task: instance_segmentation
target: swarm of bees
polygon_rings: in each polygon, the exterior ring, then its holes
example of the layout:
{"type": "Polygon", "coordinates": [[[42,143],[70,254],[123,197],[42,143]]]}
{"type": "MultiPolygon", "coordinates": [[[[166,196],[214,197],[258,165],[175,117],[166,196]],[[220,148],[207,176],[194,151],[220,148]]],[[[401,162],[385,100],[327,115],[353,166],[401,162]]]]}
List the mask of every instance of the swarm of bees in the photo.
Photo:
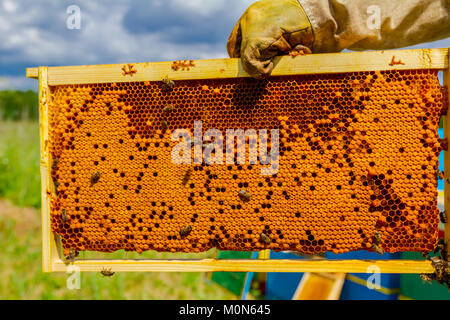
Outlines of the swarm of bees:
{"type": "Polygon", "coordinates": [[[190,233],[192,231],[192,227],[193,226],[189,225],[185,227],[180,231],[180,236],[183,238],[187,237],[190,233]]]}
{"type": "Polygon", "coordinates": [[[172,65],[172,69],[177,72],[180,68],[182,71],[188,70],[186,71],[189,71],[191,67],[195,67],[195,64],[193,60],[183,60],[185,61],[177,60],[179,61],[174,61],[172,65]]]}
{"type": "Polygon", "coordinates": [[[400,60],[395,60],[396,58],[397,57],[393,56],[391,62],[389,64],[390,66],[399,65],[405,65],[405,63],[404,63],[400,60]]]}
{"type": "Polygon", "coordinates": [[[102,174],[98,171],[94,173],[91,177],[91,188],[94,184],[98,183],[101,175],[102,174]]]}
{"type": "Polygon", "coordinates": [[[122,68],[123,73],[121,74],[124,76],[128,75],[133,76],[137,71],[134,66],[133,64],[125,64],[127,65],[123,65],[122,68]]]}
{"type": "Polygon", "coordinates": [[[103,268],[100,273],[104,276],[107,277],[111,277],[116,273],[111,271],[113,269],[109,268],[110,269],[103,268]]]}

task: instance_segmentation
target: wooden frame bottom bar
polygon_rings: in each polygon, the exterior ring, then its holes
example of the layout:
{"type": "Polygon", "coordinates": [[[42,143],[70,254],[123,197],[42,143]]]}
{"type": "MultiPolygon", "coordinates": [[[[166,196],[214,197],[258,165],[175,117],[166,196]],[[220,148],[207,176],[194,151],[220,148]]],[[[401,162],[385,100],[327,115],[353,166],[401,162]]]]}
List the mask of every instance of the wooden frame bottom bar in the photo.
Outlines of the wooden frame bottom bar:
{"type": "Polygon", "coordinates": [[[69,266],[73,266],[70,271],[95,272],[99,272],[105,269],[115,272],[216,272],[220,271],[235,272],[318,272],[341,273],[397,273],[408,274],[433,273],[434,271],[430,261],[424,260],[313,260],[277,260],[273,259],[267,260],[251,260],[243,259],[237,260],[213,259],[191,260],[79,260],[67,266],[61,259],[56,259],[53,263],[50,272],[66,272],[69,266]]]}

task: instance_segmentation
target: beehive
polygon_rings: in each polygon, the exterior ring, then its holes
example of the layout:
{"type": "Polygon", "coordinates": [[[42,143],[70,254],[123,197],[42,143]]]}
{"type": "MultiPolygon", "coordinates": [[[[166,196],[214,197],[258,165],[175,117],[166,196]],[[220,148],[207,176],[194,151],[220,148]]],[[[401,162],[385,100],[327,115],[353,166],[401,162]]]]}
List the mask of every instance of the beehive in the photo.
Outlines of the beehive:
{"type": "MultiPolygon", "coordinates": [[[[444,109],[443,91],[434,70],[395,70],[387,71],[273,77],[263,82],[245,78],[175,81],[173,87],[165,85],[163,81],[127,82],[52,86],[49,110],[49,149],[53,163],[51,174],[58,190],[51,200],[51,229],[60,235],[66,255],[71,249],[110,252],[121,249],[140,252],[145,250],[199,252],[215,247],[224,250],[292,250],[310,254],[331,251],[339,253],[362,249],[373,250],[375,245],[385,252],[412,251],[430,251],[436,245],[439,219],[436,200],[438,156],[443,147],[436,132],[444,109]],[[194,133],[193,122],[202,120],[204,131],[214,128],[224,133],[228,129],[280,129],[280,157],[277,175],[261,176],[262,164],[173,164],[171,157],[172,148],[179,142],[171,139],[172,131],[182,128],[194,133]],[[252,196],[247,202],[239,195],[243,190],[252,196]],[[97,173],[98,182],[92,180],[97,173]]],[[[250,144],[260,143],[251,137],[250,144]]]]}

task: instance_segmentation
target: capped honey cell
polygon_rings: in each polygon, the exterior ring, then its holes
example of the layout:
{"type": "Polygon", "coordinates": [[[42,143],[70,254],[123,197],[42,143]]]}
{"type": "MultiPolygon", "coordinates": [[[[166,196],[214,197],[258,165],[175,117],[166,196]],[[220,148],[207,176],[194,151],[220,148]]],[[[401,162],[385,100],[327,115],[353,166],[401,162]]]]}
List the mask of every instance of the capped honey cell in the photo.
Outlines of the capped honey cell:
{"type": "Polygon", "coordinates": [[[407,70],[319,75],[281,76],[259,81],[243,78],[212,80],[173,80],[52,86],[49,110],[49,148],[51,159],[51,178],[56,190],[51,196],[51,229],[60,235],[64,252],[97,251],[103,252],[128,251],[203,252],[215,247],[221,250],[256,251],[265,249],[298,251],[307,254],[330,252],[339,253],[360,250],[383,252],[415,251],[426,252],[433,250],[438,240],[437,175],[439,153],[446,147],[437,134],[445,93],[438,80],[436,70],[407,70]],[[230,142],[225,133],[232,129],[245,131],[244,152],[239,151],[237,138],[230,142]],[[175,164],[171,155],[178,146],[189,155],[181,162],[175,164]],[[172,133],[184,128],[178,140],[172,138],[172,133]],[[186,145],[179,145],[182,138],[188,139],[186,145]],[[194,137],[199,130],[201,141],[194,137]]]}

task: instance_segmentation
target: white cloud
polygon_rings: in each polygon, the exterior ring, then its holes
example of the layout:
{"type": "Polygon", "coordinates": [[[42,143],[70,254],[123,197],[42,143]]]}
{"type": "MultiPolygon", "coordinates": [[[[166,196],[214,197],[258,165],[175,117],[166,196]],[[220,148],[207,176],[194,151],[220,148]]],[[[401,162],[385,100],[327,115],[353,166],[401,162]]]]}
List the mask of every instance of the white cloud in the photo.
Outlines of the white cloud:
{"type": "Polygon", "coordinates": [[[17,5],[14,1],[10,0],[3,0],[3,8],[6,12],[11,13],[15,12],[17,9],[17,5]]]}
{"type": "MultiPolygon", "coordinates": [[[[226,40],[234,25],[245,10],[254,0],[73,0],[0,0],[0,77],[7,78],[9,82],[1,81],[0,88],[8,87],[29,88],[31,82],[25,81],[25,67],[63,65],[99,64],[131,62],[171,61],[177,59],[202,59],[226,57],[226,40]],[[82,10],[81,30],[70,30],[66,29],[67,6],[77,4],[82,10]]],[[[427,44],[426,47],[434,46],[449,47],[449,39],[442,42],[427,44]]]]}

